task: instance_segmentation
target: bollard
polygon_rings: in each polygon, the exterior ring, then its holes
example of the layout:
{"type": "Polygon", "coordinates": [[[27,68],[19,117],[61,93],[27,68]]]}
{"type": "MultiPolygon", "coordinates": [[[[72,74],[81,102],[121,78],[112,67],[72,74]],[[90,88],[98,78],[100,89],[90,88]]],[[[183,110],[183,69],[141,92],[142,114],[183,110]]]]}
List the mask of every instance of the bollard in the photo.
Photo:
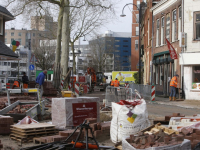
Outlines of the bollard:
{"type": "Polygon", "coordinates": [[[80,85],[77,81],[75,84],[75,93],[76,97],[79,97],[79,87],[80,85]]]}
{"type": "Polygon", "coordinates": [[[68,90],[71,91],[72,87],[72,83],[70,82],[69,81],[68,90]]]}
{"type": "Polygon", "coordinates": [[[61,83],[61,90],[63,90],[64,80],[62,78],[61,83]]]}
{"type": "Polygon", "coordinates": [[[153,84],[151,87],[151,101],[155,101],[155,86],[153,84]]]}
{"type": "Polygon", "coordinates": [[[89,89],[90,87],[88,82],[87,87],[87,93],[89,93],[89,89]]]}

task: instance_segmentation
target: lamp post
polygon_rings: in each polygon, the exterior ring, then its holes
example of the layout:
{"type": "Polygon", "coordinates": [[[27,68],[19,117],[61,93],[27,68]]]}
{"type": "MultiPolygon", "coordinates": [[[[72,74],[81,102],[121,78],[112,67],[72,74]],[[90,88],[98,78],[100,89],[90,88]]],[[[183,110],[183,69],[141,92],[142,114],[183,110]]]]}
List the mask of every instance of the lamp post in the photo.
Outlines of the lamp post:
{"type": "Polygon", "coordinates": [[[129,5],[132,5],[137,7],[137,9],[139,12],[139,24],[138,22],[139,26],[139,47],[138,45],[139,49],[139,84],[141,84],[141,51],[140,46],[141,48],[140,34],[141,34],[140,31],[140,24],[141,20],[140,22],[141,16],[141,4],[139,9],[137,6],[138,5],[136,5],[132,3],[128,3],[123,7],[122,11],[122,15],[121,13],[120,17],[125,17],[126,15],[124,13],[124,8],[129,5]]]}

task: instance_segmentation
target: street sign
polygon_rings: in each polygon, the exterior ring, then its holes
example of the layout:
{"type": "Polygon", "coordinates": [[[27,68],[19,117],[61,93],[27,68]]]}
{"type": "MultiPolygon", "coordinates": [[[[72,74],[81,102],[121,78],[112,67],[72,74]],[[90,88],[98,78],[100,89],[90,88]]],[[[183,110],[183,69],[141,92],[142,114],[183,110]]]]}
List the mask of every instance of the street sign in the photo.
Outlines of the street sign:
{"type": "Polygon", "coordinates": [[[34,70],[34,65],[30,65],[29,68],[30,70],[34,70]]]}

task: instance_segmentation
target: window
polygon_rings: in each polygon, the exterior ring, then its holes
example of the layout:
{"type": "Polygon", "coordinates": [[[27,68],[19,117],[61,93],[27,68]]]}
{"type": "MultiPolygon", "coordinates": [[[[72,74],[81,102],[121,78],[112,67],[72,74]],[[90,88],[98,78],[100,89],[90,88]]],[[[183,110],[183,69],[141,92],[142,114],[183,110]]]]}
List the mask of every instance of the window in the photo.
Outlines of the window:
{"type": "Polygon", "coordinates": [[[12,42],[14,39],[15,38],[11,38],[11,44],[12,42]]]}
{"type": "Polygon", "coordinates": [[[123,52],[128,52],[128,50],[123,50],[123,52]]]}
{"type": "Polygon", "coordinates": [[[173,15],[172,18],[173,19],[172,22],[172,41],[173,43],[176,39],[176,31],[177,33],[176,28],[176,10],[174,10],[172,14],[173,15]]]}
{"type": "Polygon", "coordinates": [[[156,76],[156,84],[158,84],[158,66],[155,66],[156,76]]]}
{"type": "Polygon", "coordinates": [[[128,61],[123,61],[124,63],[128,63],[128,61]]]}
{"type": "Polygon", "coordinates": [[[139,27],[136,27],[136,36],[139,36],[139,27]]]}
{"type": "Polygon", "coordinates": [[[122,56],[126,58],[129,56],[122,56]]]}
{"type": "Polygon", "coordinates": [[[140,1],[137,1],[137,8],[140,8],[140,1]]]}
{"type": "Polygon", "coordinates": [[[165,44],[164,43],[164,22],[165,18],[163,17],[162,16],[161,23],[161,45],[165,44]]]}
{"type": "Polygon", "coordinates": [[[192,84],[193,82],[192,86],[192,89],[199,89],[200,88],[200,66],[194,66],[193,69],[193,79],[192,84]],[[197,84],[198,82],[199,84],[197,84]]]}
{"type": "Polygon", "coordinates": [[[115,47],[121,47],[119,45],[115,45],[115,47]]]}
{"type": "Polygon", "coordinates": [[[115,40],[115,42],[120,42],[120,40],[115,40]]]}
{"type": "Polygon", "coordinates": [[[4,66],[7,66],[7,62],[4,62],[4,66]]]}
{"type": "Polygon", "coordinates": [[[138,50],[139,44],[138,45],[138,40],[135,40],[135,50],[138,50]]]}
{"type": "Polygon", "coordinates": [[[21,46],[21,38],[19,38],[18,41],[20,44],[21,46]]]}
{"type": "Polygon", "coordinates": [[[170,14],[169,12],[166,16],[166,34],[165,32],[166,36],[166,40],[167,38],[169,42],[170,34],[170,14]]]}
{"type": "Polygon", "coordinates": [[[161,64],[160,66],[160,85],[162,85],[162,79],[163,73],[162,75],[163,68],[161,64]]]}
{"type": "Polygon", "coordinates": [[[120,50],[115,50],[115,52],[120,52],[120,50]]]}
{"type": "Polygon", "coordinates": [[[11,61],[11,68],[17,68],[18,67],[18,63],[12,63],[11,61]]]}
{"type": "Polygon", "coordinates": [[[14,32],[11,32],[11,36],[14,36],[14,32]]]}
{"type": "MultiPolygon", "coordinates": [[[[181,20],[182,16],[182,9],[183,8],[179,7],[179,11],[178,24],[178,35],[180,35],[181,30],[182,28],[181,29],[182,23],[182,18],[181,20]]],[[[179,41],[180,40],[180,36],[178,36],[179,41]]]]}
{"type": "Polygon", "coordinates": [[[136,14],[136,23],[139,23],[139,14],[136,14]]]}
{"type": "Polygon", "coordinates": [[[128,45],[123,45],[123,47],[128,47],[128,45]]]}
{"type": "Polygon", "coordinates": [[[194,31],[195,31],[194,36],[195,39],[200,40],[200,12],[195,12],[194,15],[194,26],[195,24],[194,31]]]}
{"type": "Polygon", "coordinates": [[[123,42],[128,42],[128,40],[123,40],[123,42]]]}
{"type": "Polygon", "coordinates": [[[156,23],[157,21],[156,26],[156,46],[159,46],[159,28],[160,24],[159,23],[159,19],[157,19],[156,23]]]}
{"type": "Polygon", "coordinates": [[[19,31],[18,36],[21,36],[21,32],[20,33],[19,31]]]}
{"type": "Polygon", "coordinates": [[[35,37],[35,33],[33,33],[33,37],[35,37]]]}
{"type": "Polygon", "coordinates": [[[7,32],[5,32],[5,37],[7,34],[7,32]]]}
{"type": "Polygon", "coordinates": [[[3,18],[0,18],[0,35],[3,35],[3,18]]]}
{"type": "Polygon", "coordinates": [[[120,55],[115,55],[115,57],[120,57],[120,55]]]}
{"type": "Polygon", "coordinates": [[[7,38],[5,38],[5,44],[7,44],[7,38]]]}

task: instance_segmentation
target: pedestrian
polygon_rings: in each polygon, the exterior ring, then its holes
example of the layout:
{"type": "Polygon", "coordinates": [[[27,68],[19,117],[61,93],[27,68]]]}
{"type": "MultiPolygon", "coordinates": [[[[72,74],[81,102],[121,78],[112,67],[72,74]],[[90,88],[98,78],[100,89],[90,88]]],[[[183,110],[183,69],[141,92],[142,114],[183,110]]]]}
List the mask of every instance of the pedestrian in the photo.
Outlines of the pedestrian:
{"type": "Polygon", "coordinates": [[[172,100],[175,101],[176,99],[176,89],[178,84],[178,80],[176,79],[180,76],[177,74],[171,79],[170,83],[171,91],[169,99],[171,102],[172,100]]]}
{"type": "Polygon", "coordinates": [[[15,80],[17,81],[14,81],[12,88],[13,89],[19,89],[20,85],[20,80],[15,80]]]}
{"type": "Polygon", "coordinates": [[[40,96],[40,98],[42,98],[43,92],[43,84],[45,79],[46,73],[47,75],[47,70],[45,70],[39,74],[36,79],[36,83],[39,84],[40,96]]]}
{"type": "Polygon", "coordinates": [[[116,78],[114,82],[115,91],[115,95],[118,96],[117,89],[118,86],[119,88],[120,83],[117,78],[116,78]]]}
{"type": "MultiPolygon", "coordinates": [[[[26,72],[23,72],[22,81],[24,90],[25,89],[29,88],[28,87],[29,80],[27,74],[26,76],[26,72]]],[[[28,93],[24,93],[25,96],[28,96],[28,93]]]]}

